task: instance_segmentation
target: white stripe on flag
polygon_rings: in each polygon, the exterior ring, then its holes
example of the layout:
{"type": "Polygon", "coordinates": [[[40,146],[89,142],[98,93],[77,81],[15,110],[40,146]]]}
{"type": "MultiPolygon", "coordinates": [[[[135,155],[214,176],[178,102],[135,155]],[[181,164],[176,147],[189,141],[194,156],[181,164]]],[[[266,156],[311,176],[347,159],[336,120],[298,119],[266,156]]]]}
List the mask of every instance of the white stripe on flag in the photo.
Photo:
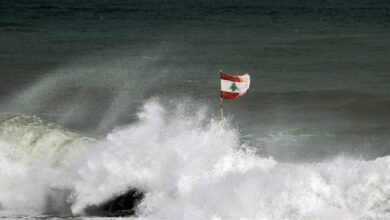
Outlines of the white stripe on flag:
{"type": "Polygon", "coordinates": [[[245,82],[235,82],[227,80],[221,79],[221,91],[237,93],[244,92],[249,89],[249,81],[245,82]],[[238,90],[233,91],[232,88],[233,83],[235,83],[238,89],[238,90]]]}

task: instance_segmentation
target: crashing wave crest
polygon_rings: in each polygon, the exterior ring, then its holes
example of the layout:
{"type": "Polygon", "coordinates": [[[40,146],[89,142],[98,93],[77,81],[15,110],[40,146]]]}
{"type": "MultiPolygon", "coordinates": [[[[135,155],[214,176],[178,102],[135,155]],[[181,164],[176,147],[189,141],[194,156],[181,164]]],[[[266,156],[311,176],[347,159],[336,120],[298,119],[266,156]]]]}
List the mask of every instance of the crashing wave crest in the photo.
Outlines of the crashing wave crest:
{"type": "Polygon", "coordinates": [[[374,218],[390,218],[390,157],[384,157],[371,161],[342,157],[327,161],[312,163],[280,163],[271,158],[260,157],[251,149],[241,143],[239,131],[229,126],[227,121],[222,124],[207,117],[205,108],[188,115],[189,107],[184,104],[174,108],[165,107],[155,100],[146,103],[138,115],[139,120],[135,123],[112,131],[104,140],[97,141],[89,139],[50,124],[44,124],[35,117],[22,116],[2,120],[0,135],[1,140],[0,149],[0,202],[4,213],[11,212],[30,214],[38,214],[48,211],[48,201],[50,201],[50,211],[54,211],[76,215],[82,215],[88,207],[99,205],[134,188],[145,192],[144,198],[137,207],[136,215],[142,217],[176,219],[198,218],[233,219],[238,218],[275,219],[374,218]]]}

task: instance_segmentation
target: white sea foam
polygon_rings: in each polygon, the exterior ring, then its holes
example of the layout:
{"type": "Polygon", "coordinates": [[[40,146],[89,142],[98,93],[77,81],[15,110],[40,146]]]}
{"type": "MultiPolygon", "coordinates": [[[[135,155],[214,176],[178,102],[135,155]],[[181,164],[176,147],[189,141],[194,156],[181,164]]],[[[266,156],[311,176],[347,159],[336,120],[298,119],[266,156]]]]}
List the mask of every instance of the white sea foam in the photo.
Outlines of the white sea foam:
{"type": "MultiPolygon", "coordinates": [[[[74,160],[68,160],[56,166],[48,165],[53,163],[41,160],[27,163],[11,159],[10,152],[14,151],[11,141],[3,141],[0,145],[0,172],[1,176],[0,189],[0,202],[4,211],[39,213],[45,210],[48,194],[57,201],[57,209],[66,205],[61,206],[60,202],[69,203],[72,214],[83,214],[83,210],[89,206],[99,204],[133,187],[146,191],[145,198],[138,207],[137,214],[139,218],[166,219],[235,219],[240,218],[263,219],[390,219],[390,157],[384,157],[369,161],[341,156],[332,160],[314,163],[280,163],[271,158],[264,158],[240,143],[240,133],[225,121],[224,125],[205,116],[203,109],[192,115],[186,114],[189,106],[181,105],[173,109],[165,107],[155,100],[146,103],[138,115],[139,119],[136,123],[114,130],[103,140],[94,143],[81,154],[76,150],[72,150],[74,160]],[[61,195],[66,198],[57,199],[53,190],[60,191],[65,188],[70,192],[61,195]]],[[[46,154],[50,157],[61,157],[55,154],[46,154]]],[[[41,142],[50,146],[53,142],[41,142]]],[[[20,151],[12,154],[19,155],[20,151]]],[[[51,159],[47,161],[59,161],[51,159]]]]}

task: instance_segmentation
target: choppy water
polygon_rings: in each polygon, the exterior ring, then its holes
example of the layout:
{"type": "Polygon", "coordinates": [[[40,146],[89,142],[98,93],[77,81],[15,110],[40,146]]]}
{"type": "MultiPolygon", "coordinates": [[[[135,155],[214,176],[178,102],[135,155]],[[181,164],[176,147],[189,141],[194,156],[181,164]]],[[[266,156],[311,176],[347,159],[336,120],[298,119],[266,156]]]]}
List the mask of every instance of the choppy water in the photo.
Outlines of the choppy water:
{"type": "Polygon", "coordinates": [[[0,217],[5,218],[29,218],[34,219],[61,218],[84,218],[86,208],[106,202],[133,188],[145,192],[144,198],[137,207],[134,218],[169,219],[228,219],[245,218],[268,219],[390,219],[389,153],[390,135],[390,73],[390,53],[389,4],[385,1],[312,1],[308,3],[297,1],[242,2],[234,1],[186,1],[176,4],[172,0],[159,5],[158,1],[6,1],[0,8],[0,202],[0,217]],[[235,73],[251,73],[251,92],[237,100],[223,102],[227,117],[223,123],[219,120],[219,84],[218,73],[220,69],[235,73]]]}

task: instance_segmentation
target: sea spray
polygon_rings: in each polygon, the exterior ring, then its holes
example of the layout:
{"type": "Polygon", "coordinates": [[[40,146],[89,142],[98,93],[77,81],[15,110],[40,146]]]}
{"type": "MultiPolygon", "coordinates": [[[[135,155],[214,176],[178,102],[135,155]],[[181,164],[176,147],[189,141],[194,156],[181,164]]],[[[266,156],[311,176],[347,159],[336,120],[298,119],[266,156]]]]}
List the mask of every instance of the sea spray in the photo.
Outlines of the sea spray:
{"type": "MultiPolygon", "coordinates": [[[[95,152],[94,156],[86,158],[86,167],[80,168],[81,180],[76,182],[75,187],[76,199],[72,210],[77,213],[87,206],[108,200],[114,194],[120,194],[126,191],[129,186],[137,187],[146,191],[150,190],[169,194],[173,196],[191,186],[185,183],[186,181],[197,182],[209,177],[204,176],[204,171],[212,169],[216,162],[222,159],[221,155],[233,155],[239,142],[237,130],[231,129],[224,129],[219,121],[208,122],[204,114],[199,113],[189,117],[180,105],[174,110],[167,111],[154,100],[146,104],[139,116],[139,122],[115,131],[107,136],[106,140],[93,150],[99,149],[100,153],[95,152]],[[177,181],[181,182],[182,187],[177,186],[177,181]]],[[[191,106],[184,107],[190,111],[191,106]]]]}
{"type": "MultiPolygon", "coordinates": [[[[74,58],[40,76],[36,81],[0,100],[0,107],[1,111],[22,112],[28,114],[36,114],[47,120],[53,121],[66,127],[87,133],[94,136],[104,136],[115,127],[128,124],[132,121],[131,117],[135,114],[136,109],[149,97],[156,92],[160,93],[168,91],[165,85],[169,82],[168,77],[179,78],[182,73],[166,61],[171,59],[170,54],[171,48],[164,44],[164,49],[157,49],[162,46],[151,45],[133,48],[125,48],[109,49],[74,58]]],[[[181,85],[175,81],[174,85],[181,85]]]]}

